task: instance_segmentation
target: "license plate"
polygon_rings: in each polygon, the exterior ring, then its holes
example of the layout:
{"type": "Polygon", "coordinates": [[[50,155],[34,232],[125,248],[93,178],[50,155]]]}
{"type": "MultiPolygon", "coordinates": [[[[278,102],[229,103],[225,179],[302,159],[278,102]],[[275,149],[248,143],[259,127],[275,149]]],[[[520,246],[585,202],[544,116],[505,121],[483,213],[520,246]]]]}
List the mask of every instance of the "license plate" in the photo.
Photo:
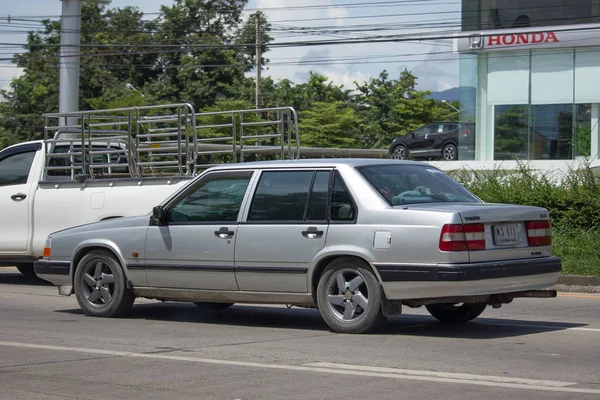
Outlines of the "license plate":
{"type": "Polygon", "coordinates": [[[493,228],[494,244],[497,246],[512,246],[517,245],[521,243],[520,230],[520,226],[517,224],[505,224],[503,225],[495,225],[493,228]]]}

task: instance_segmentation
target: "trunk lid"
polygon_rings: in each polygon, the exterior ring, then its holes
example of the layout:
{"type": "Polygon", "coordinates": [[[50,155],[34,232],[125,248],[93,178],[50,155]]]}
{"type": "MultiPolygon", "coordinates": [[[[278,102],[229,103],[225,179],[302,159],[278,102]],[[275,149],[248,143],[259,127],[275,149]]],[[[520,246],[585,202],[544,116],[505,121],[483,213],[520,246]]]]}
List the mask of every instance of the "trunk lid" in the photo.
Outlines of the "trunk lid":
{"type": "Polygon", "coordinates": [[[469,251],[470,262],[479,262],[529,258],[551,256],[551,245],[530,246],[529,236],[538,235],[544,235],[549,231],[537,229],[539,224],[533,226],[530,221],[549,221],[549,215],[547,210],[539,207],[486,203],[426,203],[402,206],[409,209],[453,212],[458,214],[464,225],[471,224],[484,224],[485,250],[469,251]]]}

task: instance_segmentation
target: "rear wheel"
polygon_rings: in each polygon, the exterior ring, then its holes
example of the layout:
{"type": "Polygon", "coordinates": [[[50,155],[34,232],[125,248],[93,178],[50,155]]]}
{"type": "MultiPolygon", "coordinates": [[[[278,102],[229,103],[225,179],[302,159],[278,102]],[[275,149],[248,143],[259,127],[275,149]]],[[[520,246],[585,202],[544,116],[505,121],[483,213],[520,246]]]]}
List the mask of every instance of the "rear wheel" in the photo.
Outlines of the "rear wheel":
{"type": "Polygon", "coordinates": [[[234,305],[234,303],[227,303],[207,302],[194,302],[194,303],[198,308],[203,309],[209,311],[216,311],[226,309],[234,305]]]}
{"type": "Polygon", "coordinates": [[[34,264],[32,263],[20,263],[15,265],[19,272],[26,277],[31,279],[38,278],[34,270],[34,264]]]}
{"type": "Polygon", "coordinates": [[[365,333],[374,329],[385,320],[381,310],[381,293],[379,284],[376,278],[365,263],[352,258],[337,258],[324,271],[319,280],[317,291],[317,301],[320,312],[327,325],[333,330],[340,333],[365,333]]]}
{"type": "Polygon", "coordinates": [[[442,155],[444,159],[449,161],[456,160],[457,158],[457,149],[455,145],[453,144],[448,144],[443,148],[442,153],[442,155]]]}
{"type": "Polygon", "coordinates": [[[484,303],[460,303],[458,304],[445,303],[441,304],[434,304],[426,305],[427,309],[433,317],[444,323],[462,323],[470,321],[476,318],[483,313],[487,305],[484,303]]]}
{"type": "Polygon", "coordinates": [[[129,311],[133,304],[135,299],[133,292],[127,287],[126,278],[120,264],[110,252],[103,250],[96,250],[85,255],[78,264],[74,279],[75,292],[77,300],[82,310],[89,315],[104,317],[117,317],[129,311]]]}

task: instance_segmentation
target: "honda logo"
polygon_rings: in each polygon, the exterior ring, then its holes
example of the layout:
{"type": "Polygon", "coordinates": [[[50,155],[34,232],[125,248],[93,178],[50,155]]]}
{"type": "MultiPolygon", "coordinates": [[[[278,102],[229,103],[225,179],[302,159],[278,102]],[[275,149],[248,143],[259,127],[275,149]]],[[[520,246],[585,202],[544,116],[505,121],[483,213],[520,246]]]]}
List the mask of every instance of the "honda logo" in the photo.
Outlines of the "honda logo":
{"type": "Polygon", "coordinates": [[[470,39],[470,49],[473,50],[478,50],[483,49],[484,45],[484,37],[480,34],[476,34],[471,36],[470,35],[469,41],[470,39]]]}

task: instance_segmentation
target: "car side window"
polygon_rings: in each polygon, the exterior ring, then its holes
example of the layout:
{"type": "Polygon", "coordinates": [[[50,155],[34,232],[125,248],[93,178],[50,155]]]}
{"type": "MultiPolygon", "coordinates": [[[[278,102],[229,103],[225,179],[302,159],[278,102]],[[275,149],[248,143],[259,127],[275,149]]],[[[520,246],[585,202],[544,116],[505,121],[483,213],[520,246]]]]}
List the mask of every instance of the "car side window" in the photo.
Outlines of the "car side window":
{"type": "Polygon", "coordinates": [[[200,181],[189,193],[170,208],[169,213],[169,222],[173,224],[198,222],[202,223],[236,221],[239,213],[242,202],[252,175],[252,171],[236,171],[210,174],[200,181]]]}
{"type": "Polygon", "coordinates": [[[444,124],[443,132],[445,133],[449,133],[458,130],[459,126],[456,124],[444,124]]]}
{"type": "Polygon", "coordinates": [[[304,220],[305,213],[309,192],[313,179],[314,171],[268,171],[262,173],[259,183],[253,198],[248,216],[248,221],[276,221],[299,222],[304,220]]]}
{"type": "Polygon", "coordinates": [[[415,136],[424,136],[430,133],[430,126],[428,125],[426,125],[415,130],[414,132],[415,136]]]}
{"type": "Polygon", "coordinates": [[[0,186],[5,186],[23,184],[27,182],[28,178],[35,155],[36,151],[30,151],[28,152],[19,153],[8,156],[0,160],[0,186]]]}
{"type": "Polygon", "coordinates": [[[331,217],[332,221],[355,221],[357,212],[356,206],[339,172],[336,172],[333,181],[331,205],[331,217]]]}
{"type": "Polygon", "coordinates": [[[327,212],[328,199],[329,195],[330,175],[330,171],[318,171],[315,176],[310,194],[309,203],[307,209],[306,219],[310,221],[324,221],[328,219],[327,212]]]}

